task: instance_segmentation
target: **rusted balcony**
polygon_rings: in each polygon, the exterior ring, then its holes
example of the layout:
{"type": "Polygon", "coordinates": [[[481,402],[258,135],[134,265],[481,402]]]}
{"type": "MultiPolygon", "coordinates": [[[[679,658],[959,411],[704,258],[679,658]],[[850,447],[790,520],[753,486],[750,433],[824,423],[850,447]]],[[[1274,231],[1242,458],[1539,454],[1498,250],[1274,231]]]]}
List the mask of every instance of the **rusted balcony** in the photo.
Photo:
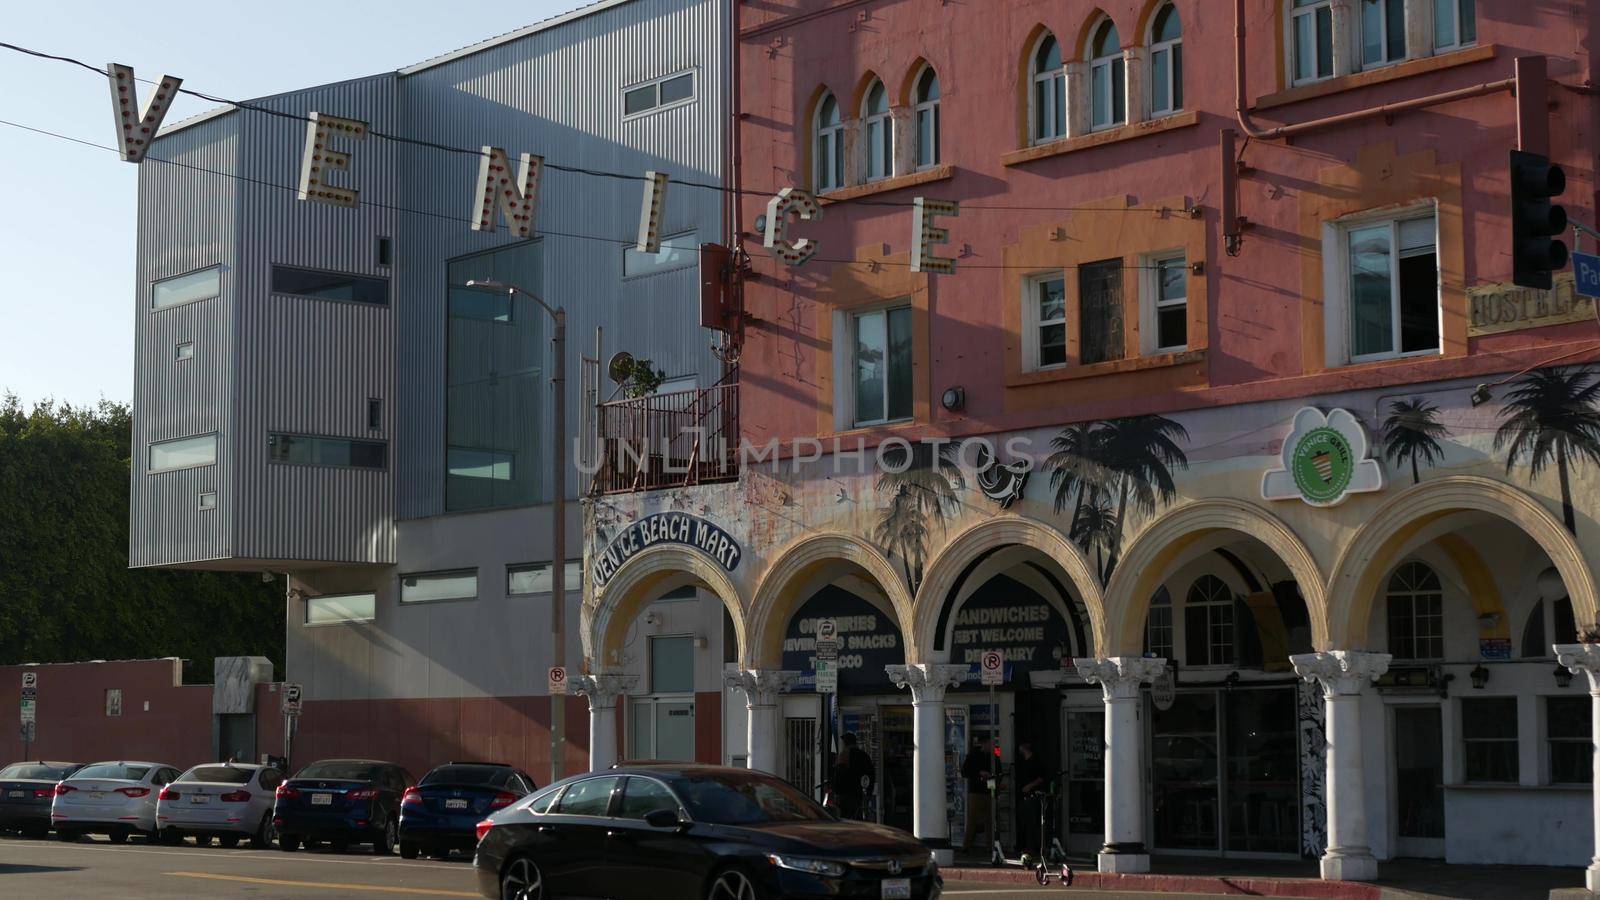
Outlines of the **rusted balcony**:
{"type": "Polygon", "coordinates": [[[739,396],[737,383],[726,383],[705,389],[659,394],[600,403],[597,408],[599,468],[592,485],[598,493],[634,492],[738,480],[739,474],[738,442],[739,430],[739,396]]]}

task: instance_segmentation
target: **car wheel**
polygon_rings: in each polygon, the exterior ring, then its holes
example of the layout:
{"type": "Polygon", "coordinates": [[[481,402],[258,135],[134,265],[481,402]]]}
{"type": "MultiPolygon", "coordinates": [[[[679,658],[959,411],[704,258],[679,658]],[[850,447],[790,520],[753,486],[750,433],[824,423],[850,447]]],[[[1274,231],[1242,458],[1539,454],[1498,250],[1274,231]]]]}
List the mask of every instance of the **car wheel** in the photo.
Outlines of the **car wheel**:
{"type": "Polygon", "coordinates": [[[299,849],[300,843],[298,838],[281,835],[278,836],[278,843],[279,849],[283,852],[293,852],[299,849]]]}
{"type": "Polygon", "coordinates": [[[399,854],[404,859],[416,859],[419,855],[419,849],[417,845],[413,843],[405,841],[401,841],[399,847],[399,854]]]}
{"type": "Polygon", "coordinates": [[[331,851],[337,853],[342,853],[347,852],[349,846],[348,841],[342,840],[334,840],[328,842],[328,846],[331,851]]]}
{"type": "Polygon", "coordinates": [[[251,846],[256,849],[267,849],[272,845],[274,836],[274,828],[271,818],[271,812],[264,814],[257,831],[251,838],[251,846]]]}
{"type": "Polygon", "coordinates": [[[74,842],[78,840],[80,835],[74,831],[66,829],[57,829],[56,836],[59,841],[68,842],[74,842]]]}
{"type": "Polygon", "coordinates": [[[125,831],[114,831],[107,834],[108,840],[112,843],[124,843],[128,840],[129,834],[125,831]]]}
{"type": "Polygon", "coordinates": [[[212,843],[212,837],[209,835],[194,835],[194,842],[197,847],[209,847],[212,843]]]}
{"type": "Polygon", "coordinates": [[[707,900],[758,900],[758,894],[755,884],[746,873],[739,869],[731,868],[721,871],[713,880],[707,895],[707,900]]]}
{"type": "Polygon", "coordinates": [[[396,825],[392,817],[386,822],[381,836],[373,841],[372,850],[373,855],[387,856],[393,854],[397,840],[396,825]]]}
{"type": "Polygon", "coordinates": [[[168,828],[158,830],[156,836],[158,843],[169,846],[180,844],[182,841],[182,834],[175,829],[168,828]]]}
{"type": "Polygon", "coordinates": [[[543,900],[545,893],[543,889],[542,874],[535,863],[528,857],[523,856],[512,859],[506,866],[501,875],[501,900],[543,900]]]}
{"type": "Polygon", "coordinates": [[[229,849],[236,848],[241,840],[241,836],[237,835],[226,835],[218,837],[218,841],[221,847],[229,849]]]}
{"type": "Polygon", "coordinates": [[[304,842],[304,847],[309,851],[321,849],[323,842],[317,840],[307,839],[304,842]]]}
{"type": "Polygon", "coordinates": [[[48,833],[48,827],[31,827],[23,830],[23,835],[28,838],[33,839],[42,839],[46,837],[48,833]]]}

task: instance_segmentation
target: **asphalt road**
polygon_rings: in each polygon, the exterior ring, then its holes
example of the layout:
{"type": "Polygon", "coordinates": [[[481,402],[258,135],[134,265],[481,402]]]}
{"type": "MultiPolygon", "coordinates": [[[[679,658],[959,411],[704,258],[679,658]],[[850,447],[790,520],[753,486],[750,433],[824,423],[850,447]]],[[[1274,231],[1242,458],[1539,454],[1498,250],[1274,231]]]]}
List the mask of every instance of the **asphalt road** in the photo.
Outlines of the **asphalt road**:
{"type": "MultiPolygon", "coordinates": [[[[298,900],[302,898],[385,897],[478,897],[470,863],[467,859],[403,861],[397,856],[379,858],[357,853],[340,854],[324,851],[286,854],[281,851],[146,845],[137,840],[118,846],[97,838],[69,844],[50,840],[32,840],[0,836],[0,897],[57,898],[115,897],[136,900],[179,897],[186,898],[242,897],[298,900]]],[[[993,884],[948,884],[945,896],[1021,900],[1069,897],[1094,900],[1121,900],[1142,895],[993,884]]],[[[1185,900],[1208,900],[1201,895],[1190,895],[1185,900]]]]}

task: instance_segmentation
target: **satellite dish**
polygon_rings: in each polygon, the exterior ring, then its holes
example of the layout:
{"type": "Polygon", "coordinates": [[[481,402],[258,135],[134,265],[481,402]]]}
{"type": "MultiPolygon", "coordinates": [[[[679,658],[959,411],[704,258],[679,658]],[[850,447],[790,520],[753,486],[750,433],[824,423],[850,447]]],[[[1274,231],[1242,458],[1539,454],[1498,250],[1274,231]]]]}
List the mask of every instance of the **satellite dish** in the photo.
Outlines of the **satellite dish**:
{"type": "Polygon", "coordinates": [[[634,365],[634,357],[626,351],[619,351],[612,356],[608,364],[608,376],[615,384],[620,385],[624,384],[630,376],[634,365]]]}

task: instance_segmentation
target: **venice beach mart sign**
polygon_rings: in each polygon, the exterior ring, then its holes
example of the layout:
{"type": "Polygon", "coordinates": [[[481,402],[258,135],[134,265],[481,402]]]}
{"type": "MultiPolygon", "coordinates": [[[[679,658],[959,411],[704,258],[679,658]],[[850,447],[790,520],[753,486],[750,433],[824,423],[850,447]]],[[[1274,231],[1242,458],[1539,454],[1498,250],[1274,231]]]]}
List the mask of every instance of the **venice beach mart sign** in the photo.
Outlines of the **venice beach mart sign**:
{"type": "Polygon", "coordinates": [[[602,587],[622,565],[642,550],[658,544],[671,543],[691,546],[706,554],[727,572],[732,573],[738,566],[742,553],[740,545],[722,529],[708,520],[684,513],[656,513],[635,522],[615,537],[604,551],[597,553],[592,564],[592,582],[597,588],[602,587]]]}

